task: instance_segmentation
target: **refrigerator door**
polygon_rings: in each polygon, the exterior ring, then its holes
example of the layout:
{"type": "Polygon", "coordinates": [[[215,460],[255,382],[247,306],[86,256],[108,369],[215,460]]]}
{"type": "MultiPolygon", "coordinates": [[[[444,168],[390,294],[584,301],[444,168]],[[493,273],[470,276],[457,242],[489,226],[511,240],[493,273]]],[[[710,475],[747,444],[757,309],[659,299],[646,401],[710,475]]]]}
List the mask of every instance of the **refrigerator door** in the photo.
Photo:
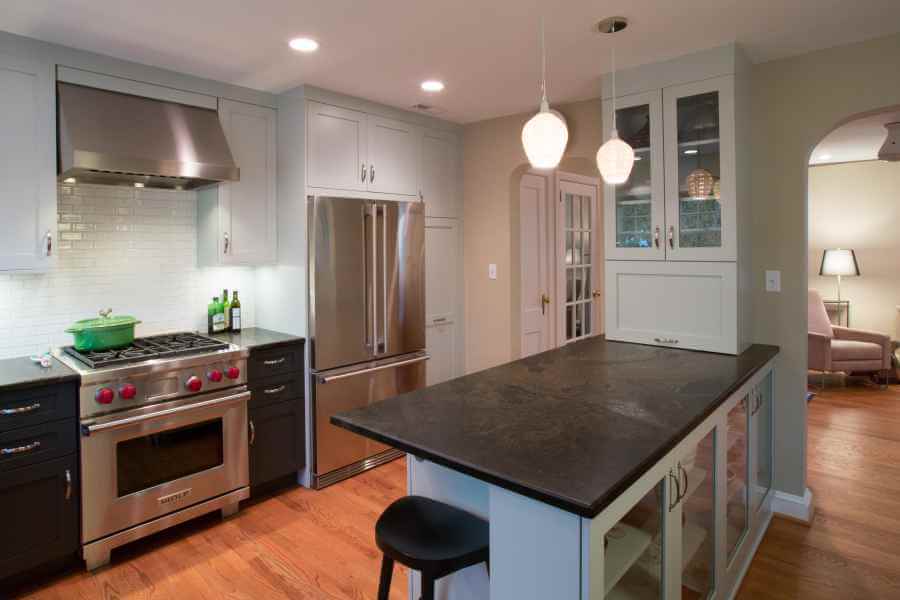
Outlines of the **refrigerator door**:
{"type": "Polygon", "coordinates": [[[388,202],[375,204],[375,212],[380,230],[381,243],[378,249],[381,270],[376,282],[376,297],[380,308],[377,351],[380,356],[400,355],[424,349],[426,344],[425,335],[425,281],[424,204],[417,202],[388,202]]]}
{"type": "Polygon", "coordinates": [[[429,357],[425,352],[418,352],[386,360],[374,361],[350,368],[337,369],[312,374],[315,414],[315,475],[320,484],[323,477],[330,483],[343,477],[328,478],[328,473],[343,469],[345,477],[364,470],[366,459],[390,449],[387,446],[330,424],[331,415],[366,406],[425,386],[425,362],[429,357]]]}
{"type": "Polygon", "coordinates": [[[373,244],[371,236],[374,231],[369,201],[350,198],[310,197],[308,203],[309,231],[309,326],[311,367],[317,371],[370,360],[374,356],[371,342],[374,263],[370,254],[373,244]]]}

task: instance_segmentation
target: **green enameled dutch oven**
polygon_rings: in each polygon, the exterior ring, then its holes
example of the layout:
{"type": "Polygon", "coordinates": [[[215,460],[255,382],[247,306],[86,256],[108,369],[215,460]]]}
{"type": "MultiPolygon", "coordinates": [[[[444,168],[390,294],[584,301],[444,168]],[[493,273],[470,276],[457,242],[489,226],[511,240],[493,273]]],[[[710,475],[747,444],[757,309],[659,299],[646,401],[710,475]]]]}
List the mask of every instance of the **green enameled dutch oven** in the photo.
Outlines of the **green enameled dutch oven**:
{"type": "Polygon", "coordinates": [[[74,334],[74,347],[79,351],[98,351],[128,346],[133,342],[135,325],[141,322],[131,316],[111,316],[109,310],[100,312],[101,316],[97,318],[79,320],[64,331],[74,334]]]}

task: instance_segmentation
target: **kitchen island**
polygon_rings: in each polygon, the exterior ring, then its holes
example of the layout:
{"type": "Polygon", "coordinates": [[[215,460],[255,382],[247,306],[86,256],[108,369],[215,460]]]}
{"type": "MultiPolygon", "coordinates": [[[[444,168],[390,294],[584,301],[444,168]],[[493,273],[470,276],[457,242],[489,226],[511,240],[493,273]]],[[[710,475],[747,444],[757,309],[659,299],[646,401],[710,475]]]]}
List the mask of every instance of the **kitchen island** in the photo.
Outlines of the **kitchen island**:
{"type": "MultiPolygon", "coordinates": [[[[601,337],[582,341],[332,417],[332,423],[408,452],[409,493],[433,497],[481,515],[490,521],[491,577],[479,565],[438,581],[438,597],[457,598],[596,600],[601,598],[728,597],[734,592],[771,517],[773,375],[777,347],[754,345],[737,357],[606,341],[601,337]]],[[[411,598],[418,598],[418,578],[412,574],[411,598]]]]}

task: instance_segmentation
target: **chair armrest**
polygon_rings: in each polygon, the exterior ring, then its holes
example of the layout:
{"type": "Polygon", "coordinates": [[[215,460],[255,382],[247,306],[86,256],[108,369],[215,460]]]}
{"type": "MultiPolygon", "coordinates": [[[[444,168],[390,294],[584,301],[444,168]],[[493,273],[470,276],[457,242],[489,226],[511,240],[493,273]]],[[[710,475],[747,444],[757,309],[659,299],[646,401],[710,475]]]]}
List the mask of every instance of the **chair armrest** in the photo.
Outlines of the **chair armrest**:
{"type": "Polygon", "coordinates": [[[872,343],[882,346],[882,357],[883,369],[889,369],[892,363],[891,359],[892,349],[891,339],[888,335],[872,331],[833,326],[833,331],[836,339],[872,343]]]}
{"type": "Polygon", "coordinates": [[[831,369],[831,338],[825,335],[811,332],[808,332],[808,368],[814,370],[826,371],[831,369]]]}

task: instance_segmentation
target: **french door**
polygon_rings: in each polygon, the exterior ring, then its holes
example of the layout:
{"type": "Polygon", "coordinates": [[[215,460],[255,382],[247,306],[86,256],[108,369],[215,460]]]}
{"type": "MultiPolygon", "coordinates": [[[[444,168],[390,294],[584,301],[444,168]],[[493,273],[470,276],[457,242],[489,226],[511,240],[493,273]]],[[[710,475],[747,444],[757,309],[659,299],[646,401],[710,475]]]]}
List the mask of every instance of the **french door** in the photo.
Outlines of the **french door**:
{"type": "Polygon", "coordinates": [[[595,268],[602,263],[596,257],[595,249],[598,242],[597,185],[596,180],[560,173],[557,177],[557,210],[556,221],[557,267],[556,271],[558,307],[557,316],[557,341],[559,345],[594,335],[601,330],[598,320],[600,312],[594,299],[600,296],[598,275],[603,275],[595,268]]]}

